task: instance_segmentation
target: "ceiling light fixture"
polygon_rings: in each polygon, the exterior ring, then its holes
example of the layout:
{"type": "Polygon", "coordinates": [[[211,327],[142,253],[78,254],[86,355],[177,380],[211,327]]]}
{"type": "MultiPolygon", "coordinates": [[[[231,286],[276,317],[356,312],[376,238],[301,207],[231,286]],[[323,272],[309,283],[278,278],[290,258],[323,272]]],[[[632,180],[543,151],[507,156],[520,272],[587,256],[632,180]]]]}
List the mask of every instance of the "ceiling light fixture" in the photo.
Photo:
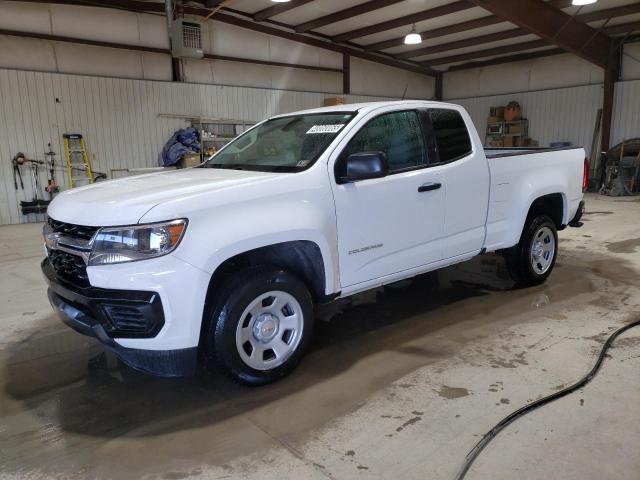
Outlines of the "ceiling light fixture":
{"type": "Polygon", "coordinates": [[[404,40],[404,44],[411,45],[419,44],[422,42],[422,38],[420,34],[418,33],[417,33],[415,24],[414,24],[410,32],[406,35],[404,40]]]}
{"type": "Polygon", "coordinates": [[[291,0],[270,0],[274,3],[286,3],[290,1],[291,0]]]}
{"type": "Polygon", "coordinates": [[[572,0],[572,5],[577,6],[581,6],[595,3],[598,1],[596,0],[572,0]]]}

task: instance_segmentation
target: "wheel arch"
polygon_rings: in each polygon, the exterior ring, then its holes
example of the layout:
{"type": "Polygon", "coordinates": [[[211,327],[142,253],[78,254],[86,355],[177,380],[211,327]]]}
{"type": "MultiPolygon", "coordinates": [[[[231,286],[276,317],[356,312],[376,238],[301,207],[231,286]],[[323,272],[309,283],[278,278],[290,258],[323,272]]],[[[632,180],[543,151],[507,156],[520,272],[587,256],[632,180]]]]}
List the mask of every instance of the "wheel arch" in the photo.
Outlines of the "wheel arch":
{"type": "Polygon", "coordinates": [[[563,193],[558,192],[542,195],[536,198],[531,202],[525,218],[525,223],[535,216],[543,214],[549,216],[553,221],[557,229],[560,230],[566,225],[567,221],[565,217],[567,216],[567,202],[566,197],[563,193]]]}
{"type": "Polygon", "coordinates": [[[562,230],[568,222],[567,218],[568,204],[566,195],[560,191],[553,189],[546,192],[539,192],[535,195],[531,195],[527,200],[522,203],[522,210],[519,209],[513,212],[516,217],[513,221],[518,222],[510,232],[509,237],[505,243],[507,248],[517,244],[519,241],[526,226],[530,219],[537,215],[542,214],[548,215],[553,221],[557,230],[562,230]]]}
{"type": "Polygon", "coordinates": [[[227,258],[221,262],[211,275],[206,295],[201,326],[201,341],[208,324],[208,318],[212,307],[217,301],[216,292],[220,291],[226,280],[234,273],[248,268],[266,265],[272,266],[286,270],[295,275],[307,286],[315,302],[323,302],[331,299],[332,295],[327,294],[327,285],[326,264],[319,245],[311,240],[294,240],[265,245],[237,253],[227,258]]]}

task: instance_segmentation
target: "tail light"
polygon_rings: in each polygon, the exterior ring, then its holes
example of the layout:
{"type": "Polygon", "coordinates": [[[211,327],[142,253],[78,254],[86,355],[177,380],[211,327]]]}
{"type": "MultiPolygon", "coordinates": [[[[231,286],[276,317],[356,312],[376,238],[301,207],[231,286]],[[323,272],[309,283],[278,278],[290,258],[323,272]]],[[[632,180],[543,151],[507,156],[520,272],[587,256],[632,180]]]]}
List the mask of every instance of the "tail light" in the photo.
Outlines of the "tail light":
{"type": "Polygon", "coordinates": [[[589,168],[588,158],[585,158],[584,161],[583,179],[582,184],[582,193],[586,192],[588,184],[589,168]]]}

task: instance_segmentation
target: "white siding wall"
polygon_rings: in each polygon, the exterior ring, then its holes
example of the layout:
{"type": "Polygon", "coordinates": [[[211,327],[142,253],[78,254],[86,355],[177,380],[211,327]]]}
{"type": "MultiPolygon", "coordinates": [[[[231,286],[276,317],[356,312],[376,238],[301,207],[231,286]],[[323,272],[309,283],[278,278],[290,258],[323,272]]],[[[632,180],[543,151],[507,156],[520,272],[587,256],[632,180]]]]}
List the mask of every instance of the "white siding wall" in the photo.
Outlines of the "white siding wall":
{"type": "MultiPolygon", "coordinates": [[[[119,10],[91,7],[17,2],[0,0],[0,29],[14,30],[164,49],[168,48],[165,16],[135,13],[119,10]]],[[[0,35],[0,68],[157,80],[171,80],[171,65],[169,55],[15,37],[0,35]]],[[[342,88],[342,74],[338,72],[285,68],[235,62],[203,60],[186,60],[184,64],[185,82],[256,87],[340,94],[342,88]]],[[[269,61],[338,69],[342,68],[342,54],[214,21],[203,24],[203,49],[205,53],[269,61]]],[[[434,94],[434,80],[430,77],[354,58],[351,67],[353,94],[401,96],[407,86],[407,98],[432,98],[434,94]]]]}
{"type": "Polygon", "coordinates": [[[625,140],[640,137],[640,80],[618,82],[616,85],[614,108],[614,115],[612,127],[612,131],[611,146],[615,145],[625,140]]]}
{"type": "Polygon", "coordinates": [[[400,98],[415,99],[432,99],[435,91],[435,80],[429,77],[383,65],[356,58],[351,58],[351,92],[357,94],[387,95],[400,98]]]}
{"type": "MultiPolygon", "coordinates": [[[[11,159],[18,151],[25,153],[28,158],[43,159],[48,141],[58,154],[58,165],[63,166],[62,133],[82,133],[85,137],[94,170],[108,173],[115,168],[133,168],[157,166],[158,153],[174,131],[187,125],[184,120],[158,117],[160,113],[197,115],[258,121],[275,114],[320,106],[327,94],[278,90],[109,78],[0,69],[0,196],[0,224],[17,223],[42,220],[33,215],[26,217],[19,214],[19,200],[32,200],[32,185],[28,170],[22,167],[25,191],[14,189],[11,159]]],[[[386,98],[350,95],[346,98],[350,102],[381,100],[386,98]]],[[[40,169],[40,186],[46,185],[46,172],[40,169]]],[[[60,170],[55,173],[61,183],[66,180],[64,172],[60,170]]]]}
{"type": "MultiPolygon", "coordinates": [[[[539,141],[541,146],[547,146],[554,141],[570,141],[575,145],[583,146],[589,155],[597,110],[602,108],[603,90],[602,85],[589,85],[585,86],[538,91],[531,91],[511,94],[447,100],[464,106],[468,111],[483,140],[486,129],[486,124],[490,106],[506,105],[511,100],[518,101],[522,107],[524,117],[528,118],[530,126],[529,133],[531,137],[539,141]]],[[[640,80],[630,80],[616,83],[613,112],[611,139],[611,146],[628,139],[640,137],[640,80]]]]}
{"type": "Polygon", "coordinates": [[[589,85],[587,86],[528,92],[472,98],[447,100],[462,105],[468,110],[483,141],[490,106],[506,105],[510,101],[515,100],[521,105],[523,116],[529,120],[529,136],[539,142],[540,146],[546,146],[555,141],[569,141],[576,145],[584,146],[589,151],[597,112],[602,105],[602,85],[589,85]]]}
{"type": "MultiPolygon", "coordinates": [[[[463,98],[493,95],[588,85],[601,84],[604,80],[603,70],[574,55],[568,54],[560,54],[536,59],[444,73],[443,94],[445,99],[463,98]]],[[[621,80],[640,80],[640,43],[625,44],[621,72],[621,80]]]]}
{"type": "Polygon", "coordinates": [[[443,80],[443,94],[445,99],[462,98],[540,90],[603,83],[603,70],[571,54],[562,54],[547,57],[511,63],[457,71],[446,73],[443,80]]]}

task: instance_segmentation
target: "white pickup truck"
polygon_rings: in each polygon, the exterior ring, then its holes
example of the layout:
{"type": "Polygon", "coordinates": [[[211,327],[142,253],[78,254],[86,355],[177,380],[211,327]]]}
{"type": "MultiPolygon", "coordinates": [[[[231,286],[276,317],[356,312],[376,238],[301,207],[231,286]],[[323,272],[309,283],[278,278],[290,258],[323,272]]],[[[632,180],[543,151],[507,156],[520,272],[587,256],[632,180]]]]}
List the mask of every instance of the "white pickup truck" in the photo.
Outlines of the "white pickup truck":
{"type": "Polygon", "coordinates": [[[503,253],[514,280],[522,286],[543,283],[554,267],[558,247],[557,230],[580,225],[587,171],[584,149],[485,150],[467,112],[462,107],[445,103],[418,101],[394,101],[322,108],[273,117],[245,132],[198,167],[120,179],[65,191],[50,204],[44,231],[46,257],[41,265],[49,285],[49,299],[65,323],[82,333],[95,337],[131,367],[162,376],[193,375],[197,364],[215,364],[240,381],[261,385],[288,374],[301,359],[314,327],[314,305],[432,271],[494,250],[503,253]]]}

